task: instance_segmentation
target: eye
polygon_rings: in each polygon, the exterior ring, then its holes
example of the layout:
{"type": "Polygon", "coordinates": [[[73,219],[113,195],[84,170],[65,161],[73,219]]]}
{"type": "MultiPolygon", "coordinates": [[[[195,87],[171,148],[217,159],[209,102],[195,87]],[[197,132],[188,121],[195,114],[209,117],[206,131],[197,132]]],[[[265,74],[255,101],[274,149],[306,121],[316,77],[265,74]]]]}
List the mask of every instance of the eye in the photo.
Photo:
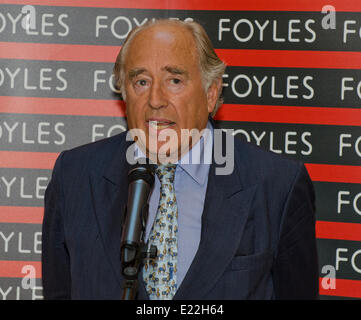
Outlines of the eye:
{"type": "Polygon", "coordinates": [[[171,78],[171,83],[176,85],[181,83],[181,80],[177,78],[173,78],[172,80],[171,78]]]}
{"type": "Polygon", "coordinates": [[[152,83],[151,79],[149,79],[142,77],[143,78],[134,79],[133,85],[135,92],[135,93],[140,94],[147,91],[150,87],[152,83]]]}
{"type": "Polygon", "coordinates": [[[176,77],[170,76],[172,77],[167,78],[166,83],[167,88],[171,91],[177,93],[181,92],[185,86],[185,82],[183,78],[181,77],[176,77]]]}
{"type": "Polygon", "coordinates": [[[136,85],[142,86],[146,86],[147,84],[147,80],[143,79],[136,81],[136,85]]]}

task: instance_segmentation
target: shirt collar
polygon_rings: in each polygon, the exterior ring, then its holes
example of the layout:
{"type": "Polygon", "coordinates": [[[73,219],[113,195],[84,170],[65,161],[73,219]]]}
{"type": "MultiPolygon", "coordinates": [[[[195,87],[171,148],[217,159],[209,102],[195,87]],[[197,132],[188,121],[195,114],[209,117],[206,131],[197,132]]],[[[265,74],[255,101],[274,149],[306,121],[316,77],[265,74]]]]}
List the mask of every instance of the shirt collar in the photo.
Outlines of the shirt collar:
{"type": "MultiPolygon", "coordinates": [[[[207,125],[201,137],[198,142],[194,145],[192,149],[187,152],[181,159],[177,161],[177,170],[181,170],[185,171],[188,175],[200,185],[204,184],[208,175],[210,165],[212,160],[213,142],[213,127],[209,120],[207,125]]],[[[145,156],[136,143],[134,151],[135,151],[135,161],[139,158],[144,158],[145,156]]]]}
{"type": "Polygon", "coordinates": [[[205,182],[208,175],[209,167],[212,159],[213,137],[213,128],[209,121],[208,121],[206,129],[198,142],[194,145],[192,149],[187,153],[177,162],[178,166],[182,169],[198,183],[198,184],[203,185],[205,182]]]}

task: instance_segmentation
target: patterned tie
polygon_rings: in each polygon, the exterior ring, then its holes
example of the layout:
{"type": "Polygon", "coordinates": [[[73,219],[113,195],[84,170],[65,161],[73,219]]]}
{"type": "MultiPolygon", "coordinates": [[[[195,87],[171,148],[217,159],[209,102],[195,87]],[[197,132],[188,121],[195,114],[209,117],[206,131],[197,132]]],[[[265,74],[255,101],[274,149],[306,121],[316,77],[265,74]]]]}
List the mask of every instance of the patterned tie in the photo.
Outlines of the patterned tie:
{"type": "Polygon", "coordinates": [[[159,205],[157,211],[156,217],[149,237],[149,241],[148,245],[155,245],[157,248],[157,258],[150,260],[146,259],[143,271],[143,276],[148,294],[151,300],[168,300],[172,299],[177,289],[176,273],[177,269],[177,238],[178,226],[177,222],[178,216],[178,212],[174,188],[174,180],[176,165],[159,165],[155,171],[161,184],[159,205]]]}

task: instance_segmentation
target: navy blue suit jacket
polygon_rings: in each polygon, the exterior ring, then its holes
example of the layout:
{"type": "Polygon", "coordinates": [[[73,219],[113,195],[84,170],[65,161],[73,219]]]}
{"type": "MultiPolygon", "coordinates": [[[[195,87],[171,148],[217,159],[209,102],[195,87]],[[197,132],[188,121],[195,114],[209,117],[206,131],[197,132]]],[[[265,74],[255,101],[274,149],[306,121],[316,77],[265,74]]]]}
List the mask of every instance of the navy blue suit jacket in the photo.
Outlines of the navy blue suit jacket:
{"type": "MultiPolygon", "coordinates": [[[[311,182],[303,163],[284,159],[277,155],[235,139],[235,160],[233,174],[224,176],[215,174],[216,164],[211,164],[202,221],[201,238],[199,248],[186,276],[173,299],[318,299],[318,267],[315,234],[314,194],[311,182]]],[[[61,153],[55,164],[52,177],[45,194],[45,211],[43,224],[42,257],[43,295],[47,299],[120,299],[122,294],[122,283],[120,253],[121,224],[128,193],[127,175],[129,167],[124,154],[130,143],[125,140],[125,133],[122,134],[61,153]]],[[[140,273],[138,299],[148,299],[140,273]]]]}

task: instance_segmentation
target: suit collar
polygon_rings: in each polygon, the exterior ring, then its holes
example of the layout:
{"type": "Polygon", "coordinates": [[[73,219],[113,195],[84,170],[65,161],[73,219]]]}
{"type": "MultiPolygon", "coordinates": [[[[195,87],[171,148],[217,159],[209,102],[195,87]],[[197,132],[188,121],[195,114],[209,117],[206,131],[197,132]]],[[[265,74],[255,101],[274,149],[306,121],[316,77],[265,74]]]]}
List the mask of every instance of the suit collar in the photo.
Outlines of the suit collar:
{"type": "Polygon", "coordinates": [[[127,175],[130,168],[130,165],[127,160],[126,156],[126,152],[128,149],[135,142],[131,141],[127,141],[126,138],[125,133],[120,135],[120,142],[115,151],[113,156],[107,165],[106,163],[104,170],[98,173],[106,179],[116,185],[124,185],[125,182],[127,182],[127,175]]]}

